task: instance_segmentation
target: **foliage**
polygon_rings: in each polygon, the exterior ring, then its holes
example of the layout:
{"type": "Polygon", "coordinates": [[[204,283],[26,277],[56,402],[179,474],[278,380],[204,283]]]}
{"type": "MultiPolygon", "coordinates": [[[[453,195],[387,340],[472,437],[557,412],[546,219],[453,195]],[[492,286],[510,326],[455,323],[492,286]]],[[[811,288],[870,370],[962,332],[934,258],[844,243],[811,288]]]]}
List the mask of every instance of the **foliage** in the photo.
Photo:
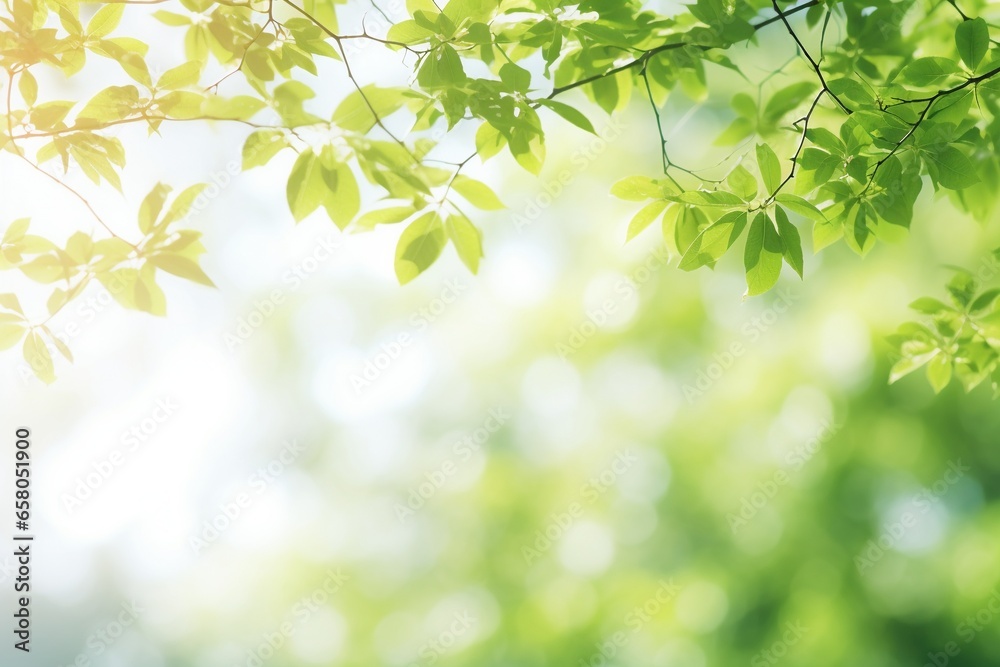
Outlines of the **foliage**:
{"type": "Polygon", "coordinates": [[[27,220],[11,222],[4,236],[2,267],[53,287],[45,319],[26,315],[14,294],[3,294],[3,347],[20,344],[39,377],[53,379],[50,346],[70,356],[44,324],[91,281],[97,279],[126,307],[163,315],[165,298],[156,281],[160,270],[211,285],[197,263],[202,249],[196,232],[178,227],[200,190],[187,188],[165,210],[168,188],[158,185],[148,194],[138,214],[138,231],[120,235],[54,171],[76,165],[96,185],[121,189],[126,149],[110,130],[120,125],[140,123],[156,134],[175,121],[222,121],[248,127],[242,168],[257,169],[285,150],[297,154],[285,188],[291,217],[298,222],[321,208],[341,230],[364,231],[384,224],[401,227],[394,267],[401,284],[416,278],[451,245],[472,272],[483,257],[482,235],[467,207],[492,211],[503,205],[490,186],[461,172],[475,158],[483,162],[505,152],[522,168],[537,175],[545,163],[547,128],[562,121],[594,133],[593,113],[621,113],[632,102],[650,107],[650,129],[658,133],[662,174],[628,176],[613,187],[614,195],[644,204],[627,229],[631,239],[657,219],[683,270],[715,265],[737,242],[742,242],[749,297],[771,289],[785,264],[801,277],[806,270],[801,229],[810,229],[814,252],[841,241],[861,255],[911,222],[915,200],[927,185],[979,220],[990,215],[1000,180],[997,152],[1000,57],[978,3],[818,0],[780,6],[777,1],[698,0],[676,15],[658,14],[637,0],[451,0],[441,7],[432,0],[406,0],[407,16],[381,34],[340,32],[337,19],[339,0],[160,0],[101,4],[96,11],[73,0],[9,0],[1,11],[0,55],[6,74],[7,111],[0,123],[0,149],[74,194],[107,233],[103,239],[78,232],[61,244],[27,233],[27,220]],[[748,83],[731,101],[733,119],[716,143],[737,146],[729,160],[704,172],[680,165],[668,154],[661,115],[668,95],[705,99],[711,80],[728,70],[748,83]],[[51,69],[73,78],[97,59],[111,59],[121,68],[119,79],[84,101],[45,99],[40,70],[51,69]],[[126,14],[138,27],[160,22],[182,41],[187,60],[154,77],[147,60],[148,44],[118,32],[126,14]],[[359,80],[353,47],[363,42],[398,53],[411,78],[409,86],[370,85],[359,80]],[[766,30],[769,40],[784,39],[797,55],[781,69],[782,77],[753,82],[731,54],[759,44],[766,30]],[[353,89],[331,109],[319,109],[309,79],[333,60],[353,89]],[[472,125],[476,143],[459,162],[441,158],[437,136],[472,125]],[[207,73],[221,66],[226,73],[209,84],[207,73]],[[379,195],[362,203],[363,191],[379,195]]]}
{"type": "MultiPolygon", "coordinates": [[[[913,302],[909,307],[931,319],[929,325],[913,322],[903,324],[891,340],[898,350],[899,358],[892,369],[889,380],[893,382],[925,366],[927,377],[936,392],[941,392],[955,376],[968,392],[985,381],[989,381],[996,395],[1000,395],[1000,288],[982,289],[975,273],[955,267],[955,274],[946,287],[951,305],[934,298],[924,297],[913,302]]],[[[1000,260],[1000,248],[993,255],[1000,260]]]]}

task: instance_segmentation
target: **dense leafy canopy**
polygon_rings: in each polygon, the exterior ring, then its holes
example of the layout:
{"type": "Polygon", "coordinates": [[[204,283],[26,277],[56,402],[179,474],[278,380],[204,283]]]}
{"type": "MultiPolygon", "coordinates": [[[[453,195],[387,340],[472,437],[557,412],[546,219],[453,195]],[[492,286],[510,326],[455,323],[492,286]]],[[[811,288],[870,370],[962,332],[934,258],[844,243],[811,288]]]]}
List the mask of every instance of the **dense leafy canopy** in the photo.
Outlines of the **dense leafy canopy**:
{"type": "MultiPolygon", "coordinates": [[[[642,204],[626,232],[630,239],[657,221],[682,270],[713,265],[741,242],[749,297],[773,288],[785,263],[801,277],[806,265],[800,228],[809,224],[814,252],[841,241],[861,255],[910,224],[916,198],[927,187],[951,199],[956,209],[985,221],[1000,185],[998,106],[1000,97],[1000,49],[995,46],[982,2],[810,0],[803,2],[699,0],[676,15],[661,15],[637,0],[406,0],[406,19],[374,32],[342,33],[336,17],[341,0],[159,0],[82,5],[76,0],[7,0],[0,11],[0,54],[5,72],[6,113],[0,117],[0,148],[63,188],[58,172],[76,164],[94,183],[120,189],[127,149],[110,131],[121,124],[142,124],[155,134],[174,121],[226,121],[247,127],[242,169],[261,168],[283,150],[297,153],[285,187],[290,216],[297,222],[322,209],[339,229],[363,231],[382,225],[400,225],[394,269],[401,284],[412,280],[434,263],[450,244],[473,273],[483,257],[483,240],[471,209],[494,210],[504,206],[491,187],[462,173],[467,164],[506,152],[524,169],[538,175],[546,159],[546,129],[563,122],[594,134],[594,113],[618,114],[631,103],[649,107],[650,133],[658,133],[663,173],[627,175],[610,189],[615,196],[642,204]],[[727,69],[748,84],[730,100],[732,120],[716,144],[736,147],[729,159],[710,171],[695,171],[669,154],[661,111],[669,94],[704,99],[713,77],[727,69]],[[35,74],[50,68],[72,78],[99,58],[120,64],[120,78],[84,101],[46,99],[35,74]],[[154,76],[146,61],[149,45],[118,30],[125,13],[165,25],[184,45],[187,61],[154,76]],[[730,53],[756,45],[766,30],[769,40],[785,39],[795,54],[778,79],[752,80],[730,53]],[[353,47],[360,42],[399,53],[410,86],[362,84],[353,47]],[[332,108],[317,108],[314,91],[299,75],[316,73],[322,60],[338,61],[339,74],[352,90],[332,108]],[[461,126],[475,128],[475,146],[458,162],[438,158],[439,138],[461,126]],[[362,178],[380,194],[362,202],[362,178]],[[206,73],[222,66],[227,73],[211,82],[206,73]]],[[[20,345],[39,378],[53,379],[52,349],[71,356],[44,324],[93,280],[103,283],[122,305],[154,314],[165,313],[165,297],[156,280],[161,271],[211,285],[197,261],[204,248],[184,220],[202,186],[191,186],[176,194],[159,184],[142,201],[131,240],[115,233],[81,193],[71,190],[107,233],[100,239],[78,231],[61,245],[34,233],[26,218],[10,222],[3,236],[1,267],[53,286],[45,318],[29,317],[13,292],[0,295],[0,347],[20,345]]],[[[967,387],[999,379],[995,291],[979,292],[964,273],[948,286],[956,306],[921,300],[915,307],[933,317],[936,331],[917,325],[903,327],[897,377],[927,362],[932,383],[940,389],[955,372],[967,387]]]]}

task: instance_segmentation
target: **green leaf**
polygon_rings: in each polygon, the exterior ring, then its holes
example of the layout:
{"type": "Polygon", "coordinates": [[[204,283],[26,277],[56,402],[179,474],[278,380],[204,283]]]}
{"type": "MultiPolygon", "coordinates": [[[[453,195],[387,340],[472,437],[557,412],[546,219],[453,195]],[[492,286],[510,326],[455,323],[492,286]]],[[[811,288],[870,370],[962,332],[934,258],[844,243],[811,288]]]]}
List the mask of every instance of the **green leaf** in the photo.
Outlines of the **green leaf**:
{"type": "Polygon", "coordinates": [[[157,88],[162,89],[173,90],[196,85],[200,78],[201,71],[203,64],[197,61],[190,61],[181,65],[168,70],[160,76],[156,84],[157,88]]]}
{"type": "Polygon", "coordinates": [[[626,241],[630,240],[636,236],[649,226],[665,209],[669,203],[665,200],[655,200],[645,206],[636,213],[629,223],[626,235],[626,241]]]}
{"type": "Polygon", "coordinates": [[[206,184],[198,183],[187,188],[175,197],[169,208],[162,218],[159,224],[160,227],[165,227],[171,223],[185,218],[198,197],[205,188],[206,184]]]}
{"type": "Polygon", "coordinates": [[[23,317],[24,313],[18,298],[14,293],[2,293],[0,296],[0,306],[23,317]]]}
{"type": "Polygon", "coordinates": [[[1000,296],[1000,289],[994,288],[985,291],[974,300],[970,306],[969,309],[971,313],[979,313],[990,309],[1000,296]]]}
{"type": "Polygon", "coordinates": [[[618,107],[622,100],[622,90],[616,76],[608,76],[594,80],[589,87],[593,98],[602,109],[608,114],[612,114],[618,107]]]}
{"type": "Polygon", "coordinates": [[[773,194],[778,187],[781,181],[781,170],[779,161],[773,150],[767,144],[758,144],[756,147],[756,153],[758,165],[766,189],[769,194],[773,194]]]}
{"type": "Polygon", "coordinates": [[[25,69],[20,74],[18,78],[18,89],[25,103],[30,107],[34,105],[37,99],[37,81],[30,71],[25,69]]]}
{"type": "Polygon", "coordinates": [[[940,57],[925,57],[916,59],[907,65],[900,73],[901,78],[918,86],[923,87],[942,86],[947,79],[961,71],[955,62],[949,59],[940,57]]]}
{"type": "Polygon", "coordinates": [[[51,129],[64,120],[74,103],[69,101],[52,101],[39,104],[33,108],[30,115],[31,121],[38,129],[51,129]]]}
{"type": "Polygon", "coordinates": [[[449,0],[444,9],[443,14],[456,24],[459,24],[464,21],[486,21],[492,17],[499,4],[496,0],[449,0]]]}
{"type": "Polygon", "coordinates": [[[144,199],[140,207],[138,215],[138,221],[140,230],[145,234],[149,234],[154,227],[158,219],[167,196],[172,189],[168,186],[161,183],[157,183],[144,199]]]}
{"type": "Polygon", "coordinates": [[[737,165],[735,169],[727,176],[727,183],[734,193],[745,201],[750,201],[756,197],[758,190],[758,184],[757,180],[746,168],[741,165],[737,165]]]}
{"type": "Polygon", "coordinates": [[[739,207],[744,205],[744,201],[740,197],[729,192],[721,191],[688,191],[680,194],[677,199],[685,203],[697,206],[706,207],[722,207],[726,208],[739,207]]]}
{"type": "Polygon", "coordinates": [[[643,176],[629,176],[618,181],[611,187],[611,194],[616,197],[628,201],[643,201],[655,198],[661,198],[664,194],[663,189],[659,183],[654,179],[643,176]]]}
{"type": "Polygon", "coordinates": [[[54,346],[68,361],[73,362],[73,356],[67,345],[56,336],[52,332],[47,326],[41,324],[41,327],[46,333],[54,346]]]}
{"type": "Polygon", "coordinates": [[[513,91],[524,93],[528,92],[531,82],[531,75],[529,71],[524,69],[513,63],[508,62],[501,66],[499,72],[501,81],[513,91]]]}
{"type": "Polygon", "coordinates": [[[946,358],[944,354],[939,354],[930,361],[927,367],[927,377],[935,393],[940,393],[950,382],[952,375],[952,365],[949,359],[946,358]]]}
{"type": "Polygon", "coordinates": [[[77,126],[87,126],[94,125],[98,122],[105,122],[126,118],[134,112],[139,100],[138,90],[135,86],[129,85],[127,86],[111,86],[102,90],[92,97],[84,107],[78,112],[76,122],[77,126]]]}
{"type": "Polygon", "coordinates": [[[165,297],[162,290],[155,282],[155,274],[156,268],[151,264],[147,263],[134,273],[135,279],[132,285],[133,308],[159,316],[166,315],[165,297]]]}
{"type": "Polygon", "coordinates": [[[409,45],[424,42],[434,35],[434,31],[422,26],[413,20],[403,20],[390,27],[387,33],[386,39],[394,42],[398,42],[409,45]]]}
{"type": "Polygon", "coordinates": [[[956,29],[955,40],[959,54],[966,66],[973,70],[977,67],[989,48],[990,38],[987,22],[982,18],[976,18],[959,23],[956,29]]]}
{"type": "Polygon", "coordinates": [[[889,382],[891,384],[896,382],[902,378],[923,366],[937,354],[937,350],[935,352],[917,357],[910,357],[904,358],[895,363],[890,371],[889,382]]]}
{"type": "Polygon", "coordinates": [[[866,87],[853,78],[843,77],[844,78],[833,79],[828,82],[830,92],[842,99],[846,99],[851,102],[857,105],[868,105],[872,103],[874,99],[872,92],[866,87]]]}
{"type": "Polygon", "coordinates": [[[47,384],[51,384],[55,379],[54,366],[50,352],[41,335],[36,331],[31,331],[24,340],[22,351],[23,357],[37,377],[47,384]]]}
{"type": "Polygon", "coordinates": [[[939,300],[929,297],[921,297],[909,304],[909,308],[922,313],[933,315],[942,312],[954,312],[954,310],[939,300]]]}
{"type": "Polygon", "coordinates": [[[201,113],[208,117],[244,121],[249,120],[266,106],[265,102],[255,97],[240,95],[230,98],[225,98],[215,95],[191,97],[192,93],[183,93],[190,102],[186,103],[193,109],[196,103],[196,97],[201,97],[201,113]]]}
{"type": "Polygon", "coordinates": [[[777,224],[777,230],[782,242],[784,259],[793,270],[802,278],[804,266],[801,239],[798,230],[789,220],[784,210],[779,206],[775,206],[775,220],[777,224]]]}
{"type": "Polygon", "coordinates": [[[733,211],[726,214],[699,234],[686,250],[680,263],[679,268],[686,271],[690,271],[704,265],[713,266],[722,257],[741,235],[747,223],[748,215],[746,211],[733,211]]]}
{"type": "Polygon", "coordinates": [[[814,144],[835,155],[843,155],[846,149],[843,141],[838,137],[828,130],[824,128],[813,127],[808,129],[807,134],[807,138],[814,144]]]}
{"type": "Polygon", "coordinates": [[[763,213],[759,213],[750,226],[744,254],[744,260],[748,288],[745,296],[754,296],[770,290],[776,283],[780,275],[783,253],[782,241],[769,218],[763,213]]]}
{"type": "Polygon", "coordinates": [[[190,25],[191,21],[190,17],[183,15],[163,10],[159,10],[153,13],[153,15],[156,19],[168,26],[180,27],[190,25]]]}
{"type": "Polygon", "coordinates": [[[718,146],[727,146],[737,144],[753,134],[756,128],[755,122],[751,119],[743,117],[737,117],[731,123],[715,140],[713,143],[718,146]]]}
{"type": "Polygon", "coordinates": [[[762,113],[762,118],[765,123],[775,124],[787,114],[796,108],[816,90],[817,86],[813,81],[803,81],[787,86],[771,95],[762,113]]]}
{"type": "Polygon", "coordinates": [[[475,140],[477,153],[483,162],[496,155],[503,149],[507,142],[503,135],[494,127],[485,121],[480,126],[477,131],[475,140]]]}
{"type": "Polygon", "coordinates": [[[323,204],[329,192],[329,188],[324,178],[323,169],[318,157],[312,150],[305,150],[299,156],[293,166],[288,179],[286,189],[286,196],[290,210],[296,222],[300,222],[323,204]]]}
{"type": "Polygon", "coordinates": [[[780,193],[775,197],[775,201],[781,204],[786,208],[797,214],[807,218],[816,222],[825,222],[826,218],[822,211],[817,208],[811,203],[799,196],[787,193],[780,193]]]}
{"type": "Polygon", "coordinates": [[[21,218],[11,222],[3,234],[2,239],[2,244],[11,244],[21,240],[25,235],[29,227],[30,222],[30,218],[21,218]]]}
{"type": "Polygon", "coordinates": [[[430,212],[421,216],[407,226],[401,235],[397,244],[395,262],[395,272],[400,284],[406,284],[418,276],[433,264],[440,254],[446,242],[446,235],[438,212],[430,212]]]}
{"type": "Polygon", "coordinates": [[[354,222],[354,226],[358,229],[367,231],[373,229],[380,224],[392,224],[401,222],[407,219],[414,214],[417,210],[413,205],[408,206],[399,206],[376,209],[367,212],[362,215],[354,222]]]}
{"type": "Polygon", "coordinates": [[[489,186],[482,182],[462,175],[458,175],[452,184],[452,188],[473,205],[482,210],[498,210],[506,208],[503,203],[489,186]]]}
{"type": "Polygon", "coordinates": [[[455,247],[460,258],[473,274],[478,273],[479,262],[483,255],[481,232],[465,216],[457,215],[449,215],[445,225],[448,236],[455,247]]]}
{"type": "Polygon", "coordinates": [[[574,107],[564,103],[553,100],[547,100],[543,99],[538,102],[579,128],[592,134],[597,134],[591,122],[585,115],[574,107]]]}
{"type": "Polygon", "coordinates": [[[332,121],[343,129],[360,133],[367,133],[377,124],[377,120],[386,118],[401,108],[405,100],[402,90],[394,88],[383,88],[372,85],[367,85],[358,90],[353,91],[339,104],[332,117],[332,121]]]}
{"type": "Polygon", "coordinates": [[[125,3],[112,3],[103,5],[94,15],[88,24],[86,30],[87,37],[93,39],[103,37],[107,35],[115,29],[119,23],[123,15],[125,7],[125,3]]]}
{"type": "Polygon", "coordinates": [[[675,217],[673,229],[673,243],[678,255],[683,255],[695,241],[702,230],[710,225],[706,215],[700,208],[692,206],[679,206],[675,205],[670,207],[664,215],[664,224],[668,222],[671,210],[678,209],[675,217]]]}
{"type": "MultiPolygon", "coordinates": [[[[178,119],[194,119],[202,117],[208,111],[207,104],[208,100],[219,99],[214,97],[206,97],[198,93],[187,91],[172,91],[159,99],[160,108],[168,117],[178,119]]],[[[220,114],[218,117],[225,117],[220,114]]]]}
{"type": "Polygon", "coordinates": [[[343,231],[359,212],[361,203],[360,192],[354,173],[346,163],[338,162],[333,158],[332,149],[326,148],[322,155],[321,177],[326,187],[323,204],[328,215],[337,227],[343,231]]]}
{"type": "Polygon", "coordinates": [[[284,130],[276,129],[261,129],[250,134],[243,145],[242,154],[242,167],[244,171],[255,167],[264,165],[280,151],[289,146],[284,130]]]}
{"type": "Polygon", "coordinates": [[[424,60],[417,75],[417,80],[421,87],[429,90],[441,88],[462,86],[466,83],[467,79],[460,56],[450,44],[442,44],[425,56],[424,60]]]}
{"type": "Polygon", "coordinates": [[[947,290],[952,299],[959,307],[964,308],[968,307],[971,303],[978,289],[976,281],[971,274],[963,270],[959,270],[946,285],[947,290]]]}
{"type": "Polygon", "coordinates": [[[511,153],[520,166],[534,175],[539,175],[543,166],[546,153],[544,139],[541,135],[531,132],[514,130],[509,140],[508,146],[511,153]]]}
{"type": "Polygon", "coordinates": [[[157,268],[182,278],[211,287],[215,287],[214,283],[195,261],[180,255],[168,253],[151,255],[148,261],[157,268]]]}
{"type": "Polygon", "coordinates": [[[946,144],[941,144],[930,150],[922,152],[926,157],[928,169],[936,182],[944,187],[955,190],[966,188],[979,182],[979,178],[972,163],[966,155],[952,145],[946,144]]]}
{"type": "Polygon", "coordinates": [[[850,233],[846,238],[848,246],[858,254],[864,256],[874,247],[875,239],[872,229],[869,225],[876,225],[877,217],[872,206],[867,202],[863,201],[854,208],[848,218],[853,221],[850,224],[850,233]]]}
{"type": "Polygon", "coordinates": [[[20,342],[24,335],[26,330],[25,326],[21,324],[4,322],[0,326],[0,350],[5,350],[10,348],[20,342]]]}

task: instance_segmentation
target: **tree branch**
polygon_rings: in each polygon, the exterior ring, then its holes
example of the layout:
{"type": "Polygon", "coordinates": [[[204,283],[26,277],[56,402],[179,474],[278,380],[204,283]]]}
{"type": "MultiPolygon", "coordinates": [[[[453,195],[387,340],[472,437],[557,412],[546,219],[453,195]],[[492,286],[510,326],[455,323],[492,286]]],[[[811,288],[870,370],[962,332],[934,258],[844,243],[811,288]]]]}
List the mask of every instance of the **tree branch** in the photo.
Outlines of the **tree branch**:
{"type": "Polygon", "coordinates": [[[871,186],[880,167],[894,155],[898,152],[905,142],[910,139],[926,118],[934,104],[941,99],[966,88],[971,85],[975,85],[1000,73],[1000,65],[984,74],[966,79],[963,83],[947,89],[942,89],[931,96],[900,101],[889,106],[898,106],[904,104],[924,102],[925,104],[918,117],[905,134],[892,148],[888,153],[878,160],[862,193],[867,192],[871,186]]]}
{"type": "Polygon", "coordinates": [[[807,59],[814,70],[822,86],[823,91],[832,97],[846,114],[851,114],[852,112],[837,95],[830,90],[818,62],[813,58],[791,26],[786,17],[786,14],[782,14],[778,5],[777,0],[772,0],[772,4],[775,10],[780,15],[780,19],[806,59],[807,59]]]}
{"type": "MultiPolygon", "coordinates": [[[[696,45],[685,42],[671,42],[643,52],[640,56],[631,61],[600,74],[593,75],[560,87],[555,87],[545,99],[551,99],[565,92],[641,65],[643,66],[654,56],[667,51],[682,48],[691,45],[706,50],[719,47],[713,47],[696,45]]],[[[752,25],[753,29],[756,31],[784,18],[819,4],[820,0],[809,0],[808,2],[790,9],[783,13],[778,9],[778,15],[752,25]]]]}
{"type": "Polygon", "coordinates": [[[789,174],[775,189],[769,196],[767,200],[769,202],[773,201],[777,195],[794,177],[800,155],[804,148],[808,129],[811,118],[817,106],[825,91],[821,89],[815,97],[807,113],[798,121],[803,123],[802,132],[795,153],[790,159],[792,166],[789,174]]]}

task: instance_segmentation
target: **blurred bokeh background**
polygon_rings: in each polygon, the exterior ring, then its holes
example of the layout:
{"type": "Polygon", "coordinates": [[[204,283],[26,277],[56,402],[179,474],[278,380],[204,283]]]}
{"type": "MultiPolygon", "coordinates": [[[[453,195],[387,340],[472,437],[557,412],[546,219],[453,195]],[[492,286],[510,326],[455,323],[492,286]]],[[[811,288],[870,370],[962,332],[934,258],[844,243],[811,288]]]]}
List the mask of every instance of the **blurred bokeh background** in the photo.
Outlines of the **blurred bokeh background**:
{"type": "MultiPolygon", "coordinates": [[[[666,260],[656,226],[625,246],[625,228],[636,206],[608,196],[609,185],[623,176],[658,172],[650,110],[638,103],[614,122],[592,113],[607,142],[552,121],[546,171],[536,180],[503,155],[471,172],[494,185],[510,210],[481,216],[487,251],[479,276],[469,276],[451,252],[415,283],[399,288],[391,271],[396,229],[343,235],[319,214],[294,227],[283,198],[291,155],[243,175],[225,175],[247,132],[240,128],[179,124],[147,139],[143,128],[124,128],[118,135],[131,149],[125,196],[87,191],[128,230],[139,200],[154,182],[216,182],[218,192],[191,223],[205,233],[205,268],[219,286],[216,291],[166,276],[167,318],[124,311],[96,284],[49,325],[57,332],[70,331],[75,363],[57,365],[58,382],[47,387],[31,377],[17,353],[0,355],[5,433],[25,424],[33,429],[35,541],[32,654],[27,659],[6,646],[4,664],[138,666],[476,665],[480,666],[939,665],[1000,665],[1000,413],[985,387],[967,396],[955,385],[936,398],[920,376],[888,386],[889,335],[906,318],[909,301],[941,290],[948,262],[1000,275],[987,250],[999,245],[996,224],[978,225],[925,190],[911,234],[860,259],[840,245],[810,257],[804,282],[787,272],[775,292],[746,301],[738,251],[713,271],[681,272],[666,260]]],[[[665,109],[672,155],[688,167],[709,167],[732,151],[709,146],[729,120],[728,99],[740,83],[728,81],[703,102],[675,95],[665,109]]],[[[91,225],[78,205],[12,160],[1,161],[6,219],[30,215],[53,236],[91,225]]],[[[367,78],[405,80],[405,71],[372,50],[367,78]]],[[[760,49],[750,70],[763,76],[791,54],[760,49]]],[[[317,108],[347,94],[334,75],[317,108]]],[[[12,599],[10,556],[0,560],[5,599],[12,599]]],[[[179,47],[163,46],[163,62],[178,62],[179,47]]],[[[462,153],[462,132],[443,152],[462,153]]],[[[66,179],[87,189],[84,175],[70,172],[66,179]]]]}

